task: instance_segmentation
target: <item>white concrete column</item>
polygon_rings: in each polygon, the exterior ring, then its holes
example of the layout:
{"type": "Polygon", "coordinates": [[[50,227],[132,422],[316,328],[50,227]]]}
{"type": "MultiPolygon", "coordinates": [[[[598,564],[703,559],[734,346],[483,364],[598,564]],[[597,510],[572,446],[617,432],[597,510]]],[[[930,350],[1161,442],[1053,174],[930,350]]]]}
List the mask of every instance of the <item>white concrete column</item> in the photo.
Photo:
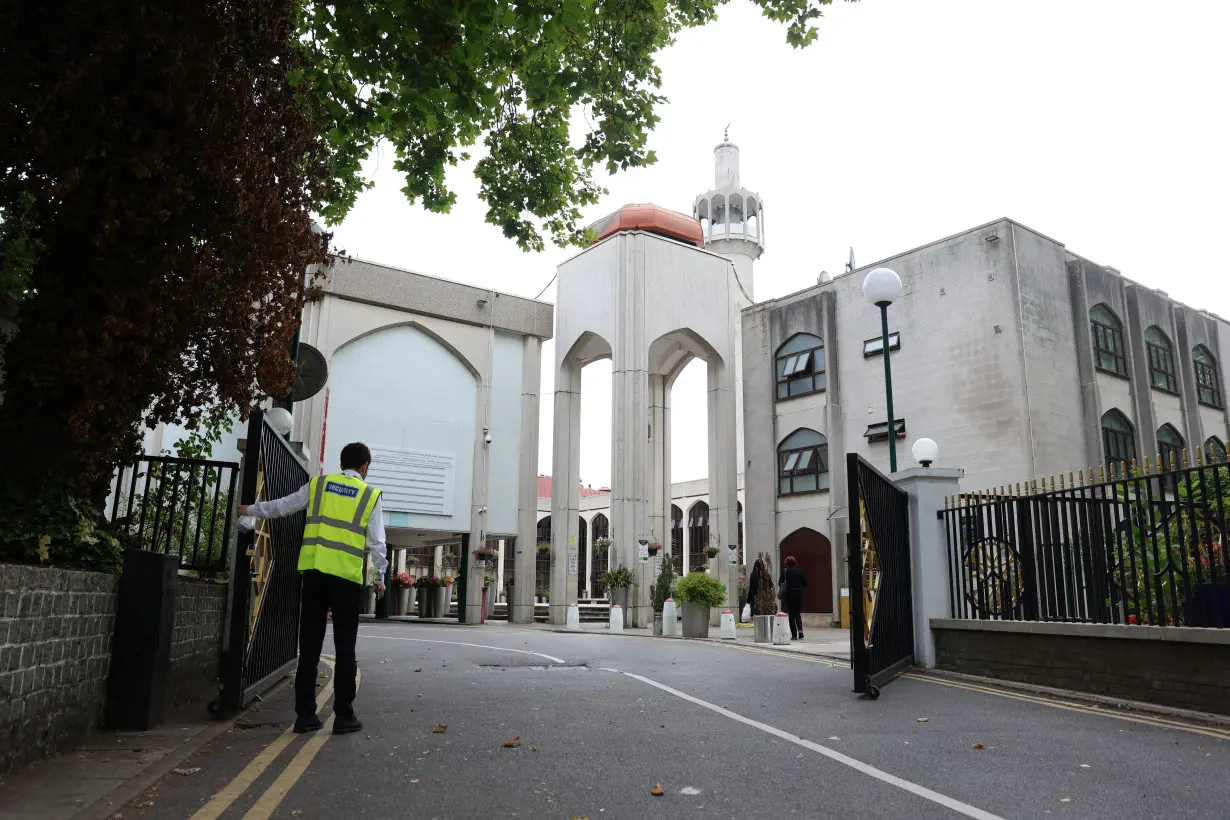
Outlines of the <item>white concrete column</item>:
{"type": "Polygon", "coordinates": [[[487,532],[486,526],[489,485],[490,445],[486,443],[485,429],[490,423],[491,389],[488,379],[491,365],[489,361],[487,375],[479,383],[474,446],[470,534],[465,554],[460,555],[459,574],[464,566],[466,570],[465,624],[481,624],[482,588],[485,571],[473,558],[472,552],[485,544],[487,532]]]}
{"type": "Polygon", "coordinates": [[[504,577],[505,561],[507,553],[506,546],[508,542],[502,538],[498,542],[498,549],[497,586],[495,593],[497,602],[500,596],[504,594],[504,577]]]}
{"type": "Polygon", "coordinates": [[[432,570],[430,575],[436,577],[443,575],[443,545],[438,545],[433,548],[432,555],[432,570]]]}
{"type": "MultiPolygon", "coordinates": [[[[670,474],[669,419],[667,411],[668,376],[652,374],[648,378],[649,402],[649,431],[648,436],[649,458],[652,470],[649,501],[649,541],[656,540],[663,545],[663,551],[659,553],[659,557],[667,556],[670,543],[670,474]]],[[[656,561],[651,559],[648,563],[641,565],[642,571],[638,574],[640,586],[637,591],[638,605],[649,610],[648,618],[652,619],[651,596],[653,586],[656,581],[656,561]]]]}
{"type": "MultiPolygon", "coordinates": [[[[709,492],[711,544],[716,545],[719,550],[712,567],[712,574],[727,586],[727,607],[733,608],[738,605],[737,568],[728,563],[728,545],[737,543],[737,472],[735,430],[734,370],[718,362],[709,364],[709,492]]],[[[720,609],[713,612],[720,616],[720,609]]]]}
{"type": "Polygon", "coordinates": [[[951,607],[947,544],[944,523],[936,515],[943,507],[945,496],[957,495],[963,471],[959,469],[915,468],[897,472],[892,478],[909,495],[909,524],[916,665],[932,669],[936,663],[935,645],[930,626],[931,618],[951,617],[951,607]]]}
{"type": "Polygon", "coordinates": [[[690,508],[683,511],[682,532],[682,545],[681,547],[683,555],[682,571],[684,575],[690,573],[690,508]]]}
{"type": "MultiPolygon", "coordinates": [[[[641,588],[630,595],[628,610],[625,614],[625,626],[642,627],[651,623],[652,613],[648,613],[648,597],[642,604],[641,597],[646,591],[642,576],[646,572],[636,559],[637,540],[649,536],[649,505],[652,471],[649,454],[649,412],[648,347],[644,339],[643,318],[637,309],[639,303],[634,294],[628,294],[620,320],[623,333],[613,353],[612,474],[612,568],[627,567],[641,580],[641,588]]],[[[621,290],[636,290],[642,276],[628,276],[621,283],[621,290]]]]}
{"type": "Polygon", "coordinates": [[[568,605],[577,599],[576,572],[579,567],[578,546],[580,433],[581,419],[581,366],[578,361],[564,362],[556,376],[553,452],[552,499],[552,542],[549,604],[550,624],[566,625],[568,605]]]}
{"type": "Polygon", "coordinates": [[[521,431],[521,458],[519,476],[518,523],[517,536],[505,551],[505,560],[513,561],[514,573],[513,607],[510,611],[510,622],[525,624],[534,623],[535,559],[538,514],[537,507],[537,489],[539,434],[539,395],[541,380],[541,339],[527,335],[523,340],[521,431]]]}

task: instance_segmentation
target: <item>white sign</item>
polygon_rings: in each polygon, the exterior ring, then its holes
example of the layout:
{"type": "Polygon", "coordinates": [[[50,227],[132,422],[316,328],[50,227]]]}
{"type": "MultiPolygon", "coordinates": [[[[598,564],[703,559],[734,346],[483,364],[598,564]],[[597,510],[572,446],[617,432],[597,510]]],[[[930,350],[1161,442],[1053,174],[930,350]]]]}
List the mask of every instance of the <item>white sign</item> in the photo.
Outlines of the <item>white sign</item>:
{"type": "Polygon", "coordinates": [[[733,544],[728,546],[728,559],[729,565],[733,566],[737,565],[737,556],[738,554],[737,545],[733,544]]]}
{"type": "Polygon", "coordinates": [[[645,539],[640,539],[638,542],[638,560],[643,563],[647,563],[649,559],[648,544],[650,543],[645,539]]]}
{"type": "Polygon", "coordinates": [[[574,576],[578,574],[578,549],[574,546],[568,550],[568,574],[574,576]]]}
{"type": "Polygon", "coordinates": [[[453,516],[455,488],[455,460],[454,455],[424,451],[372,447],[372,460],[367,479],[372,484],[382,490],[383,508],[386,512],[399,512],[446,516],[453,516]]]}

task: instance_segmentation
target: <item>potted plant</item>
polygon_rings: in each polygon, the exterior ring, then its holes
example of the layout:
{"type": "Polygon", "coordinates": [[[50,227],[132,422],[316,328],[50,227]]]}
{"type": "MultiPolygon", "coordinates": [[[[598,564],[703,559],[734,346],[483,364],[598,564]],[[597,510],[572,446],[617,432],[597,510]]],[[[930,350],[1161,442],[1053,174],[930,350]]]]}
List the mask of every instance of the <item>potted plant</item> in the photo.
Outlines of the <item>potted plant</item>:
{"type": "Polygon", "coordinates": [[[606,570],[602,575],[612,606],[619,605],[626,613],[630,588],[635,586],[634,576],[631,570],[625,567],[620,567],[613,570],[606,570]]]}
{"type": "Polygon", "coordinates": [[[549,588],[546,586],[539,586],[536,590],[536,603],[542,604],[543,603],[547,603],[549,598],[549,588]]]}
{"type": "Polygon", "coordinates": [[[660,637],[663,633],[663,626],[662,615],[664,603],[668,598],[672,598],[674,593],[675,579],[673,567],[671,561],[664,561],[661,568],[651,594],[653,613],[653,634],[660,637]]]}
{"type": "Polygon", "coordinates": [[[651,541],[648,545],[648,552],[649,556],[653,557],[658,555],[662,548],[661,543],[655,541],[651,541]]]}
{"type": "Polygon", "coordinates": [[[600,558],[606,557],[609,551],[612,542],[609,537],[599,537],[593,541],[593,552],[595,557],[600,558]]]}
{"type": "Polygon", "coordinates": [[[364,595],[364,614],[374,614],[376,605],[376,595],[374,586],[372,582],[368,581],[363,587],[364,595]]]}
{"type": "Polygon", "coordinates": [[[701,570],[697,570],[680,579],[676,585],[676,597],[683,601],[683,637],[688,638],[707,638],[710,624],[709,609],[724,605],[726,597],[726,588],[724,584],[701,570]]]}
{"type": "Polygon", "coordinates": [[[436,603],[436,597],[434,592],[439,579],[432,577],[424,576],[417,579],[415,583],[418,597],[418,616],[423,619],[436,617],[435,607],[436,603]]]}
{"type": "Polygon", "coordinates": [[[413,582],[408,573],[403,571],[395,575],[391,580],[391,585],[393,589],[393,614],[399,616],[408,614],[409,608],[410,589],[413,582]]]}
{"type": "Polygon", "coordinates": [[[536,549],[539,554],[549,554],[551,551],[551,543],[548,541],[539,542],[536,546],[536,549]]]}
{"type": "Polygon", "coordinates": [[[449,576],[444,576],[439,579],[439,586],[436,591],[437,603],[436,613],[435,617],[440,618],[445,618],[449,616],[450,612],[450,605],[454,579],[449,576]]]}
{"type": "Polygon", "coordinates": [[[498,560],[498,550],[488,545],[477,548],[472,553],[475,559],[485,565],[488,562],[498,560]]]}
{"type": "Polygon", "coordinates": [[[706,547],[704,551],[708,558],[713,559],[718,555],[719,549],[713,546],[708,546],[710,547],[706,547]]]}
{"type": "Polygon", "coordinates": [[[772,633],[773,619],[778,610],[777,585],[773,579],[767,558],[762,557],[764,569],[764,574],[759,583],[757,593],[752,603],[755,643],[772,643],[772,633]]]}

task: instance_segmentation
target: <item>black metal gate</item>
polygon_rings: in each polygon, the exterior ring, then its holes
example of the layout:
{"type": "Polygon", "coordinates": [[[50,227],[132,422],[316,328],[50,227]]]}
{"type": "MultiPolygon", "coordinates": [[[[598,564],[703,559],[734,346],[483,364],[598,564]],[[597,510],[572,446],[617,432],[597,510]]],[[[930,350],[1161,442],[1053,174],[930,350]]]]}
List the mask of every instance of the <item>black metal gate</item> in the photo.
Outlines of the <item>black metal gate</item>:
{"type": "Polygon", "coordinates": [[[847,456],[847,470],[851,524],[848,545],[851,628],[851,663],[854,674],[854,691],[874,699],[879,696],[879,688],[914,663],[913,613],[907,494],[856,453],[847,456]]]}
{"type": "MultiPolygon", "coordinates": [[[[227,640],[224,653],[221,695],[214,709],[239,710],[292,669],[296,665],[301,584],[297,564],[306,518],[306,510],[285,518],[259,522],[255,531],[238,533],[232,568],[227,640]]],[[[243,503],[275,499],[295,492],[308,481],[309,474],[290,446],[264,419],[261,411],[254,411],[249,421],[240,493],[243,503]]]]}

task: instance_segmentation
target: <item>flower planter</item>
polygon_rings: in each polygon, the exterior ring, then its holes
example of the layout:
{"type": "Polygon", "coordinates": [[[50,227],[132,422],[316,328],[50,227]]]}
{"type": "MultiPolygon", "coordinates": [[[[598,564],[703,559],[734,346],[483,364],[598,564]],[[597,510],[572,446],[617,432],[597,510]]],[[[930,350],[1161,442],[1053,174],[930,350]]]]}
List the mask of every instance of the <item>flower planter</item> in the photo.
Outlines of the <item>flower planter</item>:
{"type": "Polygon", "coordinates": [[[420,619],[429,618],[430,602],[434,599],[429,589],[418,590],[418,615],[420,619]]]}
{"type": "Polygon", "coordinates": [[[754,629],[754,643],[759,643],[772,644],[772,638],[773,616],[767,615],[753,615],[754,629]]]}
{"type": "Polygon", "coordinates": [[[629,588],[625,587],[620,587],[609,590],[611,606],[618,605],[627,613],[628,607],[629,588]]]}
{"type": "Polygon", "coordinates": [[[374,588],[367,587],[364,591],[364,614],[374,615],[376,606],[376,594],[374,588]]]}
{"type": "Polygon", "coordinates": [[[396,591],[393,601],[394,607],[394,615],[403,616],[409,613],[410,589],[406,587],[399,587],[396,591]]]}
{"type": "Polygon", "coordinates": [[[433,617],[438,618],[446,618],[449,614],[451,587],[440,587],[435,590],[435,604],[433,617]]]}
{"type": "Polygon", "coordinates": [[[663,617],[662,613],[654,613],[653,620],[653,636],[663,636],[663,617]]]}
{"type": "Polygon", "coordinates": [[[708,638],[710,623],[710,609],[691,602],[683,602],[683,619],[682,624],[684,638],[708,638]]]}
{"type": "Polygon", "coordinates": [[[485,612],[486,618],[490,619],[493,615],[497,596],[496,591],[496,587],[491,586],[489,587],[484,587],[485,612]]]}

